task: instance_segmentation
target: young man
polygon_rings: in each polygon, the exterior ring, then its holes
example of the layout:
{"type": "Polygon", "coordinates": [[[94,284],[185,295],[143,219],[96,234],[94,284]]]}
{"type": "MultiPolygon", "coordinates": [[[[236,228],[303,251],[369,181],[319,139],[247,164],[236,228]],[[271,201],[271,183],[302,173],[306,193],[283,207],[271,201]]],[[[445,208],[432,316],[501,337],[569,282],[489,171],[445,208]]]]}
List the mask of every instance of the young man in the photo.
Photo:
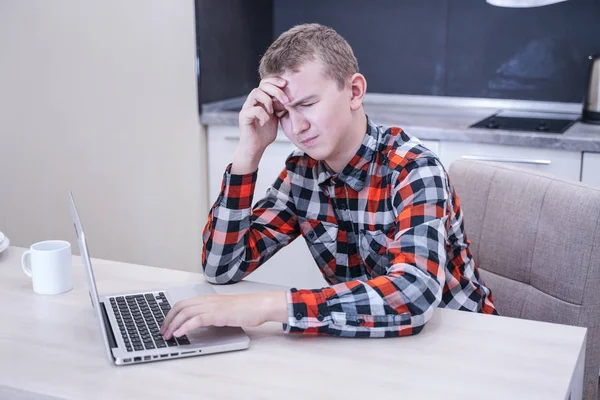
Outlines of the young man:
{"type": "Polygon", "coordinates": [[[220,195],[212,207],[204,233],[203,267],[206,278],[211,283],[226,284],[242,280],[283,247],[299,236],[303,236],[330,288],[279,291],[242,295],[196,297],[176,304],[166,318],[161,331],[166,338],[182,335],[200,326],[256,326],[268,321],[282,321],[286,332],[369,337],[383,337],[415,334],[420,332],[437,306],[491,314],[496,314],[490,290],[483,284],[471,255],[458,199],[438,158],[415,138],[409,136],[399,128],[378,126],[366,116],[362,105],[367,85],[349,44],[332,29],[316,24],[299,25],[282,34],[267,50],[260,63],[261,84],[249,94],[239,115],[240,142],[225,173],[220,195]],[[258,165],[265,148],[276,139],[278,124],[298,149],[293,153],[265,197],[251,208],[258,165]]]}

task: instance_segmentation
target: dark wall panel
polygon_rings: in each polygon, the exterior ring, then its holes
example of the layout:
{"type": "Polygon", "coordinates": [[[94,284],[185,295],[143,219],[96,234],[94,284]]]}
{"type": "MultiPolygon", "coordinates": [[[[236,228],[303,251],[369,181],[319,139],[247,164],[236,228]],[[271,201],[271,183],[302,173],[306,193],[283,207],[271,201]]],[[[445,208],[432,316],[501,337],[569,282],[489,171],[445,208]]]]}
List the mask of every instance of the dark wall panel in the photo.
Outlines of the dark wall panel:
{"type": "Polygon", "coordinates": [[[221,100],[246,94],[258,84],[258,63],[261,56],[273,39],[273,0],[224,0],[220,1],[210,0],[196,0],[196,16],[197,50],[200,59],[199,104],[221,100]]]}
{"type": "Polygon", "coordinates": [[[258,84],[257,68],[261,56],[275,37],[294,25],[306,22],[318,22],[335,28],[353,46],[362,73],[367,77],[369,92],[580,102],[584,94],[589,62],[588,55],[600,52],[600,0],[573,0],[548,6],[526,9],[501,8],[490,5],[483,0],[325,0],[196,0],[197,45],[200,59],[199,104],[245,95],[258,84]]]}
{"type": "Polygon", "coordinates": [[[324,1],[312,0],[294,1],[275,1],[275,37],[296,24],[308,22],[316,22],[330,26],[343,36],[352,46],[359,63],[360,71],[366,76],[369,92],[440,95],[444,94],[446,23],[446,0],[427,0],[399,2],[395,0],[366,1],[362,0],[332,0],[324,1]]]}
{"type": "Polygon", "coordinates": [[[448,9],[447,86],[447,95],[574,102],[581,101],[585,86],[589,53],[600,50],[600,2],[583,0],[566,2],[544,7],[520,9],[494,7],[482,1],[453,1],[448,9]],[[596,13],[595,22],[589,17],[596,13]]]}
{"type": "Polygon", "coordinates": [[[498,98],[575,102],[582,100],[587,77],[588,55],[600,52],[600,0],[574,0],[543,7],[514,9],[491,6],[482,0],[372,1],[344,0],[330,0],[321,2],[314,0],[274,0],[274,26],[276,36],[296,23],[317,22],[331,26],[340,32],[354,48],[361,70],[367,77],[370,92],[498,98]]]}

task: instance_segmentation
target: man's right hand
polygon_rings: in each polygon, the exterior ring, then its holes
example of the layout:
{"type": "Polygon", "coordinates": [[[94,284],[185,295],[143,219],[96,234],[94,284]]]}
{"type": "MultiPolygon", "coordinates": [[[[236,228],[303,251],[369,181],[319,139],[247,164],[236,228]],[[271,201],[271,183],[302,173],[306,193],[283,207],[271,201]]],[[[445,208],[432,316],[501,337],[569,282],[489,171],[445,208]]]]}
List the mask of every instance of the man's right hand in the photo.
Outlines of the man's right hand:
{"type": "Polygon", "coordinates": [[[231,174],[246,174],[254,172],[258,167],[259,162],[266,147],[274,141],[277,135],[278,119],[274,112],[273,105],[274,99],[285,105],[289,101],[282,89],[288,82],[278,77],[271,77],[261,80],[259,87],[252,90],[248,96],[239,114],[240,140],[239,144],[235,151],[231,170],[231,174]]]}

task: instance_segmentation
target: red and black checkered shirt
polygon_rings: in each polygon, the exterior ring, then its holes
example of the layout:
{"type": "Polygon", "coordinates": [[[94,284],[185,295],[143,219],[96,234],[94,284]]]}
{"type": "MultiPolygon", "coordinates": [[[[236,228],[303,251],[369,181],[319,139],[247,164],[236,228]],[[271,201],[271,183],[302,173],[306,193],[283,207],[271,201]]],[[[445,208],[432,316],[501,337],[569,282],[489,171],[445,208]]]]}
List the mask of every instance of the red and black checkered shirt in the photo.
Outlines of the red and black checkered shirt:
{"type": "Polygon", "coordinates": [[[207,281],[221,284],[237,282],[246,277],[285,245],[302,235],[324,277],[331,286],[318,289],[288,290],[288,323],[283,326],[287,332],[367,337],[381,337],[416,334],[420,332],[437,306],[496,315],[491,293],[481,279],[470,251],[459,201],[437,156],[399,128],[377,126],[369,119],[366,134],[357,153],[342,171],[336,175],[324,162],[316,161],[298,149],[288,157],[285,167],[263,198],[251,207],[257,173],[233,176],[230,164],[225,172],[220,194],[210,212],[203,236],[204,245],[202,261],[207,281]]]}

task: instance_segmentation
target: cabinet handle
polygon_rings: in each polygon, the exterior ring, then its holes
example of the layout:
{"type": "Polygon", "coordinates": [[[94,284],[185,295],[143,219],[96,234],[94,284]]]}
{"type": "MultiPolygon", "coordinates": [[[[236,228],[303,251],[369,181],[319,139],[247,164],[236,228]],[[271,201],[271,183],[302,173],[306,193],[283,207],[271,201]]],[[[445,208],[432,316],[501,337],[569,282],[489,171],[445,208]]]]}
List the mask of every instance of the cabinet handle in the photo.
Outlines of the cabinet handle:
{"type": "Polygon", "coordinates": [[[513,163],[529,164],[540,165],[550,165],[552,160],[534,159],[527,159],[507,158],[488,156],[484,156],[466,155],[461,157],[464,159],[482,161],[504,162],[513,163]]]}
{"type": "MultiPolygon", "coordinates": [[[[292,143],[289,139],[282,137],[277,136],[274,142],[279,143],[283,143],[290,144],[292,143]]],[[[224,136],[224,139],[230,141],[239,141],[239,136],[224,136]]]]}

